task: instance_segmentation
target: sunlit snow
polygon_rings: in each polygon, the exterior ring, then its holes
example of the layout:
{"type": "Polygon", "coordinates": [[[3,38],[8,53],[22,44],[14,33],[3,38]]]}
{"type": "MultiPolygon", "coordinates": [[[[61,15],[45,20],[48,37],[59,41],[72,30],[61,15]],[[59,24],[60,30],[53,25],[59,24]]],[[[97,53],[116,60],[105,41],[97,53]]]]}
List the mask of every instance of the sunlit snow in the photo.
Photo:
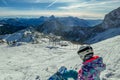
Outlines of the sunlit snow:
{"type": "MultiPolygon", "coordinates": [[[[77,45],[70,43],[66,46],[54,45],[55,46],[51,48],[49,47],[54,46],[48,42],[45,42],[43,38],[44,42],[36,44],[24,43],[24,45],[11,47],[6,44],[0,44],[0,80],[35,80],[39,75],[40,80],[47,80],[49,76],[50,76],[56,72],[60,66],[65,66],[69,69],[74,69],[79,70],[82,62],[76,52],[80,46],[81,45],[77,45]]],[[[107,68],[104,72],[101,73],[101,80],[103,79],[108,80],[119,80],[120,78],[120,48],[119,50],[120,46],[120,36],[116,36],[116,37],[111,38],[100,42],[92,45],[94,49],[96,55],[102,56],[103,58],[105,64],[106,62],[107,68]]]]}

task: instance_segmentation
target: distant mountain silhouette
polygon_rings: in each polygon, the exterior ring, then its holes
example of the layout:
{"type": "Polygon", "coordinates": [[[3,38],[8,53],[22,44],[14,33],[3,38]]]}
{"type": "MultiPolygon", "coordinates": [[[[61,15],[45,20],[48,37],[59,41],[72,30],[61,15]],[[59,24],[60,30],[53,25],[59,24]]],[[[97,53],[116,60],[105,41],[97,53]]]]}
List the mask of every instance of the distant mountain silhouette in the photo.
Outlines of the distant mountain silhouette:
{"type": "Polygon", "coordinates": [[[12,26],[8,24],[3,24],[5,25],[0,26],[0,35],[9,34],[11,34],[18,31],[26,28],[25,26],[18,26],[20,27],[16,26],[12,26]]]}

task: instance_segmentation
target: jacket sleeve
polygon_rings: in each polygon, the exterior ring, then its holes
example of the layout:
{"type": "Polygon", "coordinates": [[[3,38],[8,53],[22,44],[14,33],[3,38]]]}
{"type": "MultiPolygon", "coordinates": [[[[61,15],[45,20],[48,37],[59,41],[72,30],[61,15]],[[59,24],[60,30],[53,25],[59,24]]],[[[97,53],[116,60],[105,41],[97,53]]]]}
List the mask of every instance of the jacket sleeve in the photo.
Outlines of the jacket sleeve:
{"type": "Polygon", "coordinates": [[[99,57],[98,62],[97,61],[98,66],[97,70],[100,72],[106,69],[106,66],[103,62],[103,58],[101,57],[99,57]]]}
{"type": "Polygon", "coordinates": [[[66,79],[64,80],[69,80],[67,79],[71,78],[75,80],[77,80],[78,76],[78,72],[74,70],[69,70],[67,71],[61,75],[66,79]]]}

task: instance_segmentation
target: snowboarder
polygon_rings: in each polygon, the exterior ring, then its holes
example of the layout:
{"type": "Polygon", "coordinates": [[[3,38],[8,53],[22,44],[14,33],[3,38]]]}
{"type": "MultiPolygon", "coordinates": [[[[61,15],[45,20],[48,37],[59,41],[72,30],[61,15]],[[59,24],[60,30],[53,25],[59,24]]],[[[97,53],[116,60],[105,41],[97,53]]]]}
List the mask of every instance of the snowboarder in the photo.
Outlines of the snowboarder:
{"type": "Polygon", "coordinates": [[[106,66],[103,62],[103,61],[102,57],[96,56],[94,56],[94,52],[92,47],[89,45],[84,45],[82,46],[81,46],[77,53],[78,53],[78,54],[83,61],[83,64],[81,69],[79,70],[78,75],[78,80],[100,80],[100,72],[106,69],[106,66]]]}
{"type": "MultiPolygon", "coordinates": [[[[89,45],[83,45],[79,48],[78,52],[77,52],[80,57],[83,61],[83,64],[81,68],[78,72],[74,70],[64,70],[64,69],[61,70],[61,67],[58,71],[57,74],[61,75],[63,79],[57,79],[60,80],[68,80],[69,78],[73,78],[75,80],[100,80],[100,72],[104,70],[105,70],[106,66],[103,62],[103,61],[102,57],[96,56],[94,56],[94,52],[92,47],[89,45]],[[63,73],[62,70],[64,71],[63,73]]],[[[48,79],[51,80],[57,80],[55,79],[48,79]]]]}

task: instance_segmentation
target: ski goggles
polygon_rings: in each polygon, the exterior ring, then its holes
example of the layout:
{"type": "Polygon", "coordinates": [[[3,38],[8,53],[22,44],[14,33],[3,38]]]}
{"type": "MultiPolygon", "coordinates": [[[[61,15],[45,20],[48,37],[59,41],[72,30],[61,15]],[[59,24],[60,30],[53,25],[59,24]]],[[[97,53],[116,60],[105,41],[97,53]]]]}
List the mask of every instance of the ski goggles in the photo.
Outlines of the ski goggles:
{"type": "Polygon", "coordinates": [[[83,49],[82,49],[77,52],[78,54],[85,51],[90,50],[90,49],[93,50],[92,47],[87,47],[83,49]]]}
{"type": "Polygon", "coordinates": [[[85,56],[91,53],[93,53],[93,50],[89,49],[85,51],[83,51],[79,53],[78,54],[83,61],[85,57],[85,56]]]}

